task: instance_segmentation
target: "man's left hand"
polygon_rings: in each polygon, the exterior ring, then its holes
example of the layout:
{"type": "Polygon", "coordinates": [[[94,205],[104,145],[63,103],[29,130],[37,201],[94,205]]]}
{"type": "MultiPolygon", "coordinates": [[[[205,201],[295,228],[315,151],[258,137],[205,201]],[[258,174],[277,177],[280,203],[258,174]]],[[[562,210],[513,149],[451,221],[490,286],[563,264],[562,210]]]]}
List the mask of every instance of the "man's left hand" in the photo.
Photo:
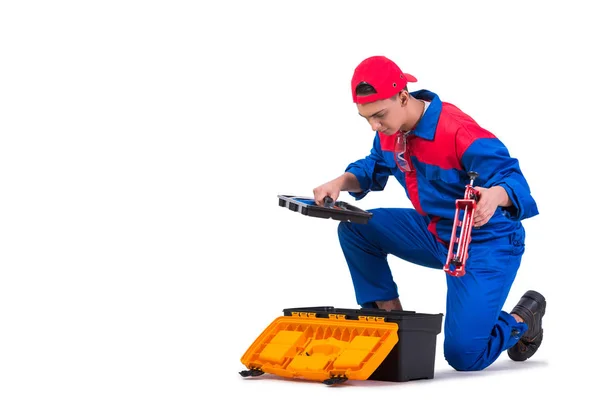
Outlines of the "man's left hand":
{"type": "Polygon", "coordinates": [[[498,206],[510,206],[511,202],[504,188],[500,186],[495,186],[490,188],[474,187],[480,193],[476,208],[473,217],[473,227],[480,227],[487,223],[494,214],[498,206]]]}

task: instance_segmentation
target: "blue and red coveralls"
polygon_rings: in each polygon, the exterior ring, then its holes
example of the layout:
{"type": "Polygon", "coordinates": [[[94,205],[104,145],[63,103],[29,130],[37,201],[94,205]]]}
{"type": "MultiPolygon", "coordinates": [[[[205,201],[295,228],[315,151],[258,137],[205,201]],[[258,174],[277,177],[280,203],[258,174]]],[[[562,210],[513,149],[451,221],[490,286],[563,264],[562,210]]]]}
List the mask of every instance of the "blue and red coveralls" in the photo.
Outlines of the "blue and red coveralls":
{"type": "Polygon", "coordinates": [[[374,209],[372,219],[366,225],[343,222],[339,225],[339,240],[351,274],[357,301],[363,307],[374,307],[374,302],[395,299],[399,295],[386,258],[390,254],[415,264],[440,269],[445,265],[454,220],[456,199],[463,198],[469,170],[479,173],[474,185],[488,188],[499,185],[505,189],[514,205],[508,208],[499,207],[491,219],[479,229],[473,229],[465,276],[459,277],[447,275],[447,297],[444,333],[444,354],[448,363],[457,370],[481,370],[493,363],[503,351],[515,345],[527,328],[502,309],[519,267],[524,250],[525,233],[521,221],[539,214],[517,160],[511,156],[501,141],[452,104],[442,102],[436,94],[426,90],[410,93],[415,97],[431,102],[425,113],[409,137],[404,157],[410,162],[411,170],[405,173],[398,168],[394,156],[396,137],[376,133],[372,149],[368,156],[349,165],[345,170],[357,176],[362,192],[350,193],[358,201],[370,192],[384,190],[389,176],[394,176],[404,188],[415,209],[389,208],[374,209]]]}

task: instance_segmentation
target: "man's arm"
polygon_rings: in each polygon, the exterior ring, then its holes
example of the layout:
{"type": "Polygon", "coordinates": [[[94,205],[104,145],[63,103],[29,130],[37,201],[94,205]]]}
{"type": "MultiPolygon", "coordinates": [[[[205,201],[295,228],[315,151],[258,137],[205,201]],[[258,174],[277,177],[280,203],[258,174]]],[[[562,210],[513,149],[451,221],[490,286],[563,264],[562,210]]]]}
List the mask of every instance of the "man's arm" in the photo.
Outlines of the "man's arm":
{"type": "Polygon", "coordinates": [[[374,139],[372,148],[370,154],[363,159],[354,162],[348,165],[344,174],[338,179],[343,179],[343,183],[347,188],[346,190],[355,198],[359,200],[366,196],[370,191],[380,191],[384,189],[387,183],[388,178],[392,173],[390,168],[384,163],[379,137],[377,133],[374,139]]]}
{"type": "Polygon", "coordinates": [[[530,192],[529,185],[520,168],[518,160],[510,156],[508,150],[500,140],[487,132],[481,135],[473,128],[468,131],[460,130],[457,135],[457,150],[459,158],[465,170],[478,172],[479,176],[476,184],[488,200],[501,208],[506,217],[515,220],[522,220],[539,214],[536,203],[530,192]]]}
{"type": "Polygon", "coordinates": [[[362,190],[358,179],[353,173],[349,172],[344,172],[340,177],[336,178],[336,184],[339,185],[341,191],[355,192],[356,193],[362,190]]]}

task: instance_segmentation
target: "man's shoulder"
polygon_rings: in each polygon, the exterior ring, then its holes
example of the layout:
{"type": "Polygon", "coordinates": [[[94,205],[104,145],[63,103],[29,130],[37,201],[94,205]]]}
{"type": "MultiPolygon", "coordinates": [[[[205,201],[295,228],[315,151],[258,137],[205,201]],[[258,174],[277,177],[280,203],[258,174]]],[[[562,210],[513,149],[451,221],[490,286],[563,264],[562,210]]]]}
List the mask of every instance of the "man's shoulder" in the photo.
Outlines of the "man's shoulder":
{"type": "Polygon", "coordinates": [[[462,110],[454,104],[446,101],[441,102],[442,105],[440,115],[440,119],[450,126],[458,128],[464,125],[469,125],[473,124],[477,125],[476,121],[469,115],[462,110]]]}
{"type": "Polygon", "coordinates": [[[438,128],[449,133],[450,133],[456,137],[456,142],[460,147],[465,148],[478,139],[490,139],[495,138],[495,135],[478,124],[475,119],[450,102],[443,102],[439,121],[438,128]]]}

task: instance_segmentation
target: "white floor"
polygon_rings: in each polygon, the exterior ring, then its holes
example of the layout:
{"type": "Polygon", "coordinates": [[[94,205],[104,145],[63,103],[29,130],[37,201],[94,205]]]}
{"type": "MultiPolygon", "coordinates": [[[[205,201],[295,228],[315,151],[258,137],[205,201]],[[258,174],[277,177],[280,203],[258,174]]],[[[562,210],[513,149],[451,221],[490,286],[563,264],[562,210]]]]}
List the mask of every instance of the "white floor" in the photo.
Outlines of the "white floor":
{"type": "Polygon", "coordinates": [[[425,398],[442,395],[467,399],[502,399],[515,393],[522,395],[534,395],[567,394],[570,389],[565,382],[547,381],[551,371],[550,365],[544,361],[533,361],[525,365],[516,365],[506,360],[501,360],[484,373],[458,373],[442,366],[438,367],[436,376],[432,380],[395,383],[368,381],[350,381],[338,386],[329,387],[319,383],[294,381],[284,381],[277,377],[267,377],[256,379],[252,382],[247,381],[229,382],[226,392],[242,395],[246,398],[276,398],[284,395],[295,398],[318,397],[326,395],[341,396],[348,399],[389,396],[421,396],[425,398]]]}
{"type": "Polygon", "coordinates": [[[267,398],[306,398],[328,396],[338,396],[349,399],[358,399],[366,397],[403,396],[418,396],[425,399],[442,396],[459,399],[503,399],[513,396],[537,396],[545,398],[551,395],[570,395],[575,381],[577,389],[589,389],[593,391],[593,384],[586,379],[591,378],[591,372],[575,371],[569,368],[567,364],[551,363],[541,347],[539,356],[522,363],[515,363],[505,355],[485,371],[473,372],[457,372],[452,369],[438,356],[435,379],[398,383],[370,381],[348,381],[340,385],[330,387],[320,383],[286,379],[267,374],[257,378],[242,378],[234,375],[214,377],[218,382],[212,382],[214,387],[232,394],[254,399],[267,398]]]}

